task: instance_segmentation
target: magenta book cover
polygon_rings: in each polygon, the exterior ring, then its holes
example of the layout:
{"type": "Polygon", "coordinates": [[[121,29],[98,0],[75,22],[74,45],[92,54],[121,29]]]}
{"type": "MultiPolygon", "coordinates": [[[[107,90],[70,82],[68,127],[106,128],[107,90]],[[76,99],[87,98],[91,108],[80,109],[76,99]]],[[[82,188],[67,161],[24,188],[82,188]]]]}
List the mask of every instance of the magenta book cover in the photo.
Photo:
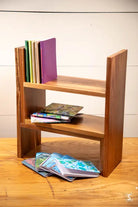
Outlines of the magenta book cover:
{"type": "Polygon", "coordinates": [[[40,40],[40,45],[41,61],[41,83],[45,83],[49,81],[57,79],[57,73],[56,56],[56,39],[54,38],[52,38],[47,40],[41,41],[40,40]]]}

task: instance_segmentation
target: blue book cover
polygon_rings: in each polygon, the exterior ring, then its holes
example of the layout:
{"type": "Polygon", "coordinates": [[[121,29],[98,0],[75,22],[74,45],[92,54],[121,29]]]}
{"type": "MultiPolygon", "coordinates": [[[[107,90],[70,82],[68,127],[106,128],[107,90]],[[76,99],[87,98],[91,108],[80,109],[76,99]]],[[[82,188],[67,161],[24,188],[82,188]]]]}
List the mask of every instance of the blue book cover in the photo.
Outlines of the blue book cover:
{"type": "MultiPolygon", "coordinates": [[[[51,156],[40,165],[42,167],[40,168],[44,170],[48,170],[48,171],[61,177],[64,179],[69,180],[67,181],[72,181],[76,178],[68,176],[64,176],[61,172],[61,171],[57,165],[55,159],[55,158],[59,158],[63,156],[62,155],[58,153],[52,153],[51,156]]],[[[66,155],[66,157],[70,158],[69,157],[71,156],[66,155]]]]}
{"type": "Polygon", "coordinates": [[[36,153],[35,162],[35,169],[39,171],[41,171],[40,164],[41,166],[41,162],[42,163],[51,155],[48,153],[42,152],[38,152],[36,153]]]}
{"type": "Polygon", "coordinates": [[[27,167],[39,174],[44,177],[47,177],[51,175],[51,173],[47,172],[42,171],[44,172],[38,172],[35,168],[35,158],[29,158],[24,160],[23,159],[22,164],[23,164],[27,167]]]}

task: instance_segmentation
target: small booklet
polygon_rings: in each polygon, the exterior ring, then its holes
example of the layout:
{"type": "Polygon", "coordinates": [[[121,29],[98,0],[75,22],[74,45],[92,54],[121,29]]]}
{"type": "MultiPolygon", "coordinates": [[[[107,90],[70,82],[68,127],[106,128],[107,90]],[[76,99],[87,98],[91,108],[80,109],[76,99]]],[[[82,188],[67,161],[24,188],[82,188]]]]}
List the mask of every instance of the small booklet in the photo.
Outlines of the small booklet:
{"type": "Polygon", "coordinates": [[[43,152],[37,152],[35,158],[30,158],[23,161],[21,162],[25,165],[36,172],[45,177],[53,175],[57,175],[68,181],[72,181],[77,177],[98,177],[100,173],[100,171],[95,167],[91,161],[86,161],[78,160],[68,155],[64,155],[57,153],[53,153],[51,154],[43,152]]]}
{"type": "Polygon", "coordinates": [[[45,171],[41,172],[36,170],[35,165],[35,158],[30,158],[23,160],[22,163],[23,164],[27,167],[31,169],[37,173],[44,177],[47,177],[51,175],[51,173],[45,171]]]}
{"type": "Polygon", "coordinates": [[[53,119],[58,120],[70,121],[73,117],[77,115],[79,111],[84,107],[81,106],[65,104],[55,103],[51,103],[51,104],[42,109],[40,112],[36,112],[32,114],[33,117],[37,117],[53,119]]]}
{"type": "Polygon", "coordinates": [[[63,175],[58,167],[56,161],[55,163],[55,158],[57,157],[61,157],[62,155],[58,153],[53,153],[47,158],[49,159],[47,159],[42,163],[41,163],[39,167],[41,170],[45,170],[51,172],[51,173],[59,176],[66,180],[71,181],[73,181],[75,178],[74,177],[66,176],[63,175]]]}
{"type": "Polygon", "coordinates": [[[35,162],[35,168],[37,171],[41,171],[40,164],[41,166],[41,162],[42,163],[51,155],[48,153],[42,152],[38,152],[36,153],[35,162]]]}
{"type": "Polygon", "coordinates": [[[31,123],[66,123],[69,121],[60,120],[49,118],[39,117],[38,115],[38,117],[34,115],[34,114],[38,114],[36,113],[35,112],[32,116],[31,114],[31,123]]]}
{"type": "Polygon", "coordinates": [[[68,159],[64,158],[64,155],[63,158],[56,158],[56,162],[58,167],[59,167],[62,174],[62,175],[66,176],[81,177],[98,177],[100,172],[93,164],[91,161],[87,161],[77,160],[73,158],[72,159],[68,159]]]}

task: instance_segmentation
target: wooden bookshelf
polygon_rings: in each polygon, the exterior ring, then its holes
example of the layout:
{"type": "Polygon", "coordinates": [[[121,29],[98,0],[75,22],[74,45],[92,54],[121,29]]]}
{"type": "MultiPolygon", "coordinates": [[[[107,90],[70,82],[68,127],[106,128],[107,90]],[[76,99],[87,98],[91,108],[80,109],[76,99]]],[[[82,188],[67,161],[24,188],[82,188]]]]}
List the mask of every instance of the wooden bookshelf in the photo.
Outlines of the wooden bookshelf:
{"type": "Polygon", "coordinates": [[[107,58],[107,70],[106,81],[98,80],[94,80],[74,77],[58,76],[57,80],[47,82],[46,84],[37,84],[25,82],[25,50],[23,46],[19,48],[15,48],[16,68],[16,83],[17,105],[17,156],[22,157],[31,150],[35,148],[36,146],[41,144],[41,131],[45,131],[69,135],[72,136],[85,138],[100,141],[100,148],[102,172],[102,176],[108,176],[117,165],[118,165],[122,158],[123,125],[124,112],[125,85],[127,54],[127,50],[122,50],[112,55],[107,58]],[[49,124],[37,124],[31,123],[30,119],[30,115],[45,106],[45,90],[51,90],[72,93],[95,96],[101,97],[105,98],[105,117],[101,117],[85,114],[77,118],[73,119],[71,123],[49,124]]]}

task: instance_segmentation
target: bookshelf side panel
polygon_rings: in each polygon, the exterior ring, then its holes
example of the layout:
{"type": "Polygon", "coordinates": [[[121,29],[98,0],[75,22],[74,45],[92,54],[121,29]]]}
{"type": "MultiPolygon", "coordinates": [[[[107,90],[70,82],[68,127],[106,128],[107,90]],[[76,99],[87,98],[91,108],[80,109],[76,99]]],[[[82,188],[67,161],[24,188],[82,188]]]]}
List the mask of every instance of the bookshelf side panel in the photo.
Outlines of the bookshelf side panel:
{"type": "Polygon", "coordinates": [[[127,50],[122,50],[117,53],[107,58],[107,66],[106,87],[106,93],[105,114],[105,135],[104,139],[101,144],[101,151],[103,166],[103,174],[104,176],[108,176],[119,163],[121,161],[122,157],[123,134],[124,110],[125,88],[126,73],[127,55],[127,50]]]}

